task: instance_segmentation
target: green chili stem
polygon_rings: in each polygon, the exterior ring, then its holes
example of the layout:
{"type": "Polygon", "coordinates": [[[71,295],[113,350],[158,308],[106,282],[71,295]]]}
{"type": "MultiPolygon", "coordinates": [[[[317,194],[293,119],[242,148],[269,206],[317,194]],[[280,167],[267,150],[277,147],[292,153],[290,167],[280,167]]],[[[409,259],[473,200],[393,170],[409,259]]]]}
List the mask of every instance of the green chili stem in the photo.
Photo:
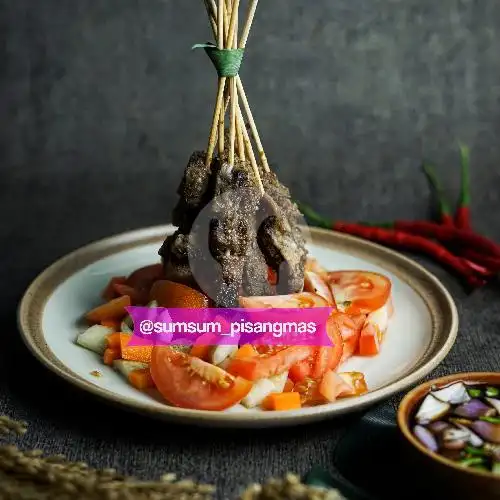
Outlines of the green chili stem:
{"type": "Polygon", "coordinates": [[[480,419],[481,420],[491,423],[496,424],[500,424],[500,418],[496,417],[481,416],[480,419]]]}
{"type": "Polygon", "coordinates": [[[332,221],[320,215],[307,205],[296,201],[296,203],[299,209],[307,220],[311,223],[317,226],[329,229],[333,228],[332,227],[332,221]]]}
{"type": "Polygon", "coordinates": [[[445,197],[443,189],[441,184],[434,168],[431,164],[424,162],[422,167],[424,171],[427,176],[429,182],[435,191],[440,209],[441,215],[451,216],[451,210],[449,205],[445,197]]]}
{"type": "Polygon", "coordinates": [[[483,463],[483,459],[479,457],[475,457],[471,458],[468,458],[464,459],[459,462],[462,466],[466,466],[478,465],[483,463]]]}

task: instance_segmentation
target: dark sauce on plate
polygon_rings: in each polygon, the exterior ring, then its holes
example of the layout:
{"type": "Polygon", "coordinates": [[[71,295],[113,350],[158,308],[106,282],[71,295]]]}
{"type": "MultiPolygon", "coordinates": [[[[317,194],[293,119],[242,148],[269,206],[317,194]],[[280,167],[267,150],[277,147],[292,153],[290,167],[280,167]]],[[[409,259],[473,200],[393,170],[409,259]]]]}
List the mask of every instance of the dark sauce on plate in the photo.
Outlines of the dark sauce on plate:
{"type": "Polygon", "coordinates": [[[419,404],[411,417],[410,424],[413,435],[428,449],[464,467],[500,475],[500,385],[494,385],[481,383],[473,384],[461,382],[456,382],[443,387],[433,387],[419,404]]]}

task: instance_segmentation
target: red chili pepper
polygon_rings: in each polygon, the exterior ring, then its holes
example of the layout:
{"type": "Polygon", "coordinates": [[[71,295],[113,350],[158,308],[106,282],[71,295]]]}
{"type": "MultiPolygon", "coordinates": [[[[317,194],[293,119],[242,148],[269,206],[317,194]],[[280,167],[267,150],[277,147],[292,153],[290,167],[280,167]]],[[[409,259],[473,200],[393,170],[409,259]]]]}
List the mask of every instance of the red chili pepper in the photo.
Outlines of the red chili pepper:
{"type": "MultiPolygon", "coordinates": [[[[450,208],[444,194],[443,189],[433,166],[427,163],[423,163],[423,168],[430,184],[435,191],[440,210],[441,224],[447,226],[468,227],[468,216],[466,207],[464,205],[464,194],[468,197],[468,157],[466,147],[461,147],[462,183],[462,193],[459,206],[456,213],[456,222],[452,216],[450,208]]],[[[481,275],[487,277],[492,277],[492,272],[486,268],[470,260],[464,258],[463,263],[481,275]]]]}
{"type": "MultiPolygon", "coordinates": [[[[334,223],[328,219],[321,216],[309,207],[298,203],[299,208],[306,218],[313,224],[324,228],[337,230],[375,241],[384,244],[395,246],[404,247],[410,250],[419,250],[426,253],[459,272],[460,275],[465,276],[468,282],[474,286],[481,286],[486,282],[478,278],[473,271],[472,267],[468,265],[465,260],[454,255],[441,245],[425,238],[420,235],[411,234],[413,231],[404,231],[400,228],[396,231],[392,231],[368,224],[360,224],[334,223]]],[[[412,226],[424,224],[424,229],[429,223],[433,230],[440,229],[456,229],[451,227],[443,226],[433,223],[407,222],[412,226]]],[[[482,274],[489,277],[488,270],[483,270],[482,274]]],[[[390,228],[395,224],[389,224],[390,228]]],[[[466,232],[468,236],[472,233],[466,232]]]]}
{"type": "Polygon", "coordinates": [[[460,245],[462,249],[468,248],[472,248],[483,253],[500,258],[500,246],[491,240],[483,236],[466,229],[462,229],[454,227],[444,226],[436,223],[424,221],[410,221],[398,220],[393,223],[373,224],[373,226],[391,228],[422,236],[431,237],[442,242],[450,243],[460,245]]]}
{"type": "Polygon", "coordinates": [[[470,155],[469,150],[466,146],[460,145],[461,171],[461,189],[459,205],[455,214],[455,224],[457,228],[469,229],[471,228],[470,219],[470,208],[469,210],[470,202],[470,155]]]}
{"type": "Polygon", "coordinates": [[[465,265],[461,258],[454,255],[440,244],[423,237],[396,230],[395,231],[356,224],[337,222],[332,225],[332,229],[349,234],[387,245],[403,248],[424,253],[434,258],[443,264],[449,267],[465,278],[470,285],[475,287],[484,285],[484,281],[477,277],[467,265],[465,265]]]}
{"type": "Polygon", "coordinates": [[[433,166],[427,163],[423,163],[423,169],[432,188],[434,189],[439,206],[441,221],[442,224],[452,226],[454,225],[453,217],[452,217],[450,208],[444,194],[443,189],[433,166]]]}
{"type": "Polygon", "coordinates": [[[464,249],[461,253],[465,258],[483,266],[488,269],[493,273],[500,273],[500,258],[493,256],[485,255],[476,251],[472,249],[464,249]]]}

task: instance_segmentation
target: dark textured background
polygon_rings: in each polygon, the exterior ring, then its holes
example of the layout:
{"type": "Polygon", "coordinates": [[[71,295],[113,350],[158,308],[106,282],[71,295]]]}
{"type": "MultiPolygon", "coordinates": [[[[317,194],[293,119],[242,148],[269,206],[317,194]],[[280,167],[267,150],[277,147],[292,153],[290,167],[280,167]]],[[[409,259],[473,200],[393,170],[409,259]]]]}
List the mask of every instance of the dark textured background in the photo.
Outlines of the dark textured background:
{"type": "MultiPolygon", "coordinates": [[[[114,410],[55,379],[30,356],[16,335],[15,307],[25,287],[46,266],[69,251],[94,240],[124,230],[168,222],[175,199],[173,193],[192,149],[205,148],[215,94],[216,77],[203,52],[191,52],[189,47],[210,37],[202,1],[190,0],[1,0],[1,155],[0,206],[2,210],[0,258],[1,308],[4,342],[0,354],[0,412],[28,420],[31,426],[25,445],[61,452],[100,466],[115,466],[125,472],[148,476],[171,470],[216,482],[226,499],[249,481],[292,470],[303,474],[313,462],[329,466],[342,421],[273,432],[220,433],[172,428],[114,410]],[[90,409],[92,419],[81,416],[90,409]]],[[[472,149],[473,219],[478,230],[500,240],[498,221],[500,174],[500,114],[499,3],[492,0],[357,0],[262,0],[258,10],[241,74],[270,160],[295,196],[336,217],[354,219],[428,216],[430,195],[419,165],[423,157],[435,160],[451,194],[456,194],[458,183],[457,140],[465,141],[472,149]]],[[[498,290],[493,285],[468,297],[455,279],[428,261],[422,261],[441,278],[457,300],[461,323],[458,343],[435,374],[463,370],[496,370],[499,366],[500,303],[498,290]]]]}

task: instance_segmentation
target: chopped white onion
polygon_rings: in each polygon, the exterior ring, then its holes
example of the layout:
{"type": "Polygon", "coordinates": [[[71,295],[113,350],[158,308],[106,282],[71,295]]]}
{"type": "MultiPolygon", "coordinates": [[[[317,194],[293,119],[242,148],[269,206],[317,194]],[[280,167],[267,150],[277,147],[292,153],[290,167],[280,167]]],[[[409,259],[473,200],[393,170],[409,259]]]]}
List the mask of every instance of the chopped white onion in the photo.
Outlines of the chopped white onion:
{"type": "Polygon", "coordinates": [[[461,382],[458,382],[442,389],[430,392],[434,397],[443,402],[453,404],[460,404],[468,402],[471,398],[467,392],[465,385],[461,382]]]}
{"type": "Polygon", "coordinates": [[[419,424],[426,424],[432,421],[437,419],[442,416],[448,412],[450,408],[450,404],[437,400],[432,394],[428,394],[425,398],[421,404],[416,416],[416,419],[419,424]]]}

